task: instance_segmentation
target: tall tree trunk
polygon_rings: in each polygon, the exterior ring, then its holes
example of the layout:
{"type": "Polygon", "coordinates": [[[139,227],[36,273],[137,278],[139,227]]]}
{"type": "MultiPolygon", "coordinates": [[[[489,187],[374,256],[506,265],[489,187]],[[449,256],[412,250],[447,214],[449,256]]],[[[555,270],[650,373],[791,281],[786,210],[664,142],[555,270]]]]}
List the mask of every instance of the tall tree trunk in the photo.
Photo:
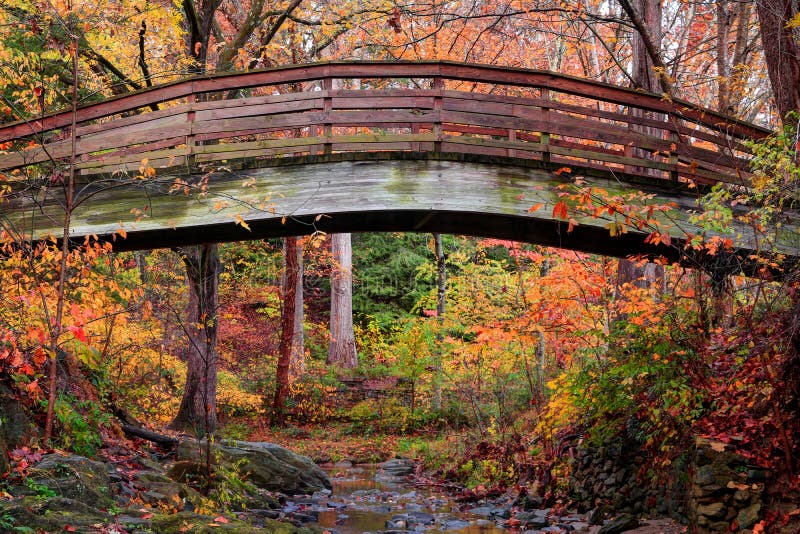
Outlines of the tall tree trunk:
{"type": "MultiPolygon", "coordinates": [[[[662,87],[654,67],[653,59],[648,51],[645,40],[640,33],[634,31],[632,43],[632,77],[637,87],[652,92],[660,92],[662,87]]],[[[659,55],[661,52],[662,30],[661,23],[662,13],[661,2],[657,0],[634,0],[633,6],[649,32],[649,38],[659,55]]]]}
{"type": "Polygon", "coordinates": [[[303,281],[304,272],[303,255],[303,248],[299,237],[289,237],[284,240],[284,258],[283,293],[285,298],[292,294],[294,295],[294,317],[292,325],[292,334],[289,369],[289,382],[291,383],[303,376],[305,370],[304,333],[304,304],[303,281]],[[289,260],[288,255],[292,253],[291,248],[294,248],[294,267],[289,260]],[[288,271],[293,268],[296,276],[290,277],[288,271]]]}
{"type": "Polygon", "coordinates": [[[331,234],[331,243],[333,262],[331,281],[330,341],[327,359],[327,364],[348,368],[353,368],[357,366],[358,360],[354,337],[352,313],[352,247],[350,234],[331,234]]]}
{"type": "Polygon", "coordinates": [[[730,82],[731,72],[729,60],[729,37],[733,19],[729,0],[717,0],[716,8],[717,36],[717,50],[716,59],[718,83],[717,106],[718,111],[726,113],[730,104],[730,82]]]}
{"type": "Polygon", "coordinates": [[[284,421],[285,404],[289,388],[289,380],[296,316],[296,299],[298,284],[298,237],[288,237],[284,239],[285,261],[284,289],[281,319],[281,334],[276,377],[276,384],[271,421],[273,425],[282,425],[284,421]]]}
{"type": "Polygon", "coordinates": [[[437,269],[437,314],[436,319],[438,323],[438,328],[436,336],[436,344],[434,356],[435,360],[434,365],[433,390],[431,404],[432,410],[440,410],[442,403],[442,347],[443,339],[442,328],[446,305],[446,285],[447,281],[446,258],[443,249],[442,235],[438,233],[434,234],[437,269]]]}
{"type": "MultiPolygon", "coordinates": [[[[633,56],[632,61],[632,77],[634,85],[642,89],[652,92],[661,92],[662,85],[654,69],[653,59],[641,34],[634,31],[632,43],[633,56]]],[[[662,36],[661,20],[662,10],[659,0],[635,0],[633,7],[647,28],[652,45],[660,52],[662,36]]],[[[616,297],[620,296],[620,290],[623,284],[633,282],[643,288],[650,284],[646,277],[647,265],[640,265],[622,257],[618,263],[616,289],[616,297]]],[[[653,264],[650,268],[650,282],[659,277],[663,278],[663,266],[653,264]]],[[[635,152],[638,157],[653,157],[648,151],[636,149],[635,152]]],[[[650,135],[657,135],[661,131],[645,127],[643,133],[650,135]]]]}
{"type": "Polygon", "coordinates": [[[787,25],[798,13],[798,0],[759,0],[756,4],[761,36],[762,44],[775,103],[781,120],[784,120],[787,114],[792,111],[800,110],[800,52],[797,40],[798,29],[787,25]]]}
{"type": "Polygon", "coordinates": [[[217,315],[219,300],[218,291],[220,268],[217,244],[205,244],[183,248],[178,250],[186,268],[189,293],[185,328],[189,341],[186,383],[182,400],[177,414],[170,427],[177,429],[193,430],[207,434],[213,433],[216,428],[217,350],[218,319],[217,315]]]}

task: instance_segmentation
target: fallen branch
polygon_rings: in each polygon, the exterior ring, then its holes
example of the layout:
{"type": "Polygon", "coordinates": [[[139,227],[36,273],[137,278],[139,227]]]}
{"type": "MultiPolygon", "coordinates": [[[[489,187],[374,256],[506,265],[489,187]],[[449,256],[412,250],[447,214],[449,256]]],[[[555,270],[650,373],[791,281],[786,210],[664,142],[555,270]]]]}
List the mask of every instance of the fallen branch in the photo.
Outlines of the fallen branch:
{"type": "Polygon", "coordinates": [[[121,426],[122,431],[128,436],[140,438],[157,444],[166,448],[174,448],[178,445],[179,441],[172,437],[161,434],[136,426],[123,423],[121,426]]]}

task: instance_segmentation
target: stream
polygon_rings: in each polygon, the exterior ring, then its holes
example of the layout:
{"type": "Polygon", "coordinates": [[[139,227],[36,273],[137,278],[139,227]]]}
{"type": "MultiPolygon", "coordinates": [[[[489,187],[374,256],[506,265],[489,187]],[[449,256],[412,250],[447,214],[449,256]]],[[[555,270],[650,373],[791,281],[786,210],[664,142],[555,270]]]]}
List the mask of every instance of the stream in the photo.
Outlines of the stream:
{"type": "MultiPolygon", "coordinates": [[[[441,532],[471,534],[496,534],[509,532],[501,526],[511,517],[510,503],[478,505],[468,510],[461,510],[450,496],[434,488],[414,486],[407,477],[395,474],[403,471],[388,472],[375,465],[352,466],[344,464],[326,469],[331,479],[333,488],[332,492],[319,492],[310,497],[294,498],[285,505],[284,513],[302,521],[315,524],[328,532],[342,534],[418,532],[434,533],[441,532]]],[[[564,532],[581,529],[583,518],[576,516],[572,518],[576,528],[550,526],[543,518],[549,511],[540,511],[542,532],[564,532]]]]}
{"type": "MultiPolygon", "coordinates": [[[[299,523],[315,525],[330,534],[361,534],[365,533],[398,534],[413,532],[437,533],[492,534],[519,532],[530,534],[585,532],[597,534],[601,527],[589,525],[588,515],[565,511],[558,515],[550,509],[521,510],[513,506],[511,496],[459,506],[452,497],[435,488],[413,486],[414,463],[403,459],[394,459],[379,465],[353,465],[342,463],[325,469],[331,479],[332,491],[318,492],[311,496],[296,497],[289,500],[282,511],[283,515],[299,523]]],[[[685,532],[687,528],[670,519],[633,520],[630,516],[623,522],[621,517],[605,522],[604,532],[615,533],[625,531],[638,534],[677,534],[685,532]]]]}

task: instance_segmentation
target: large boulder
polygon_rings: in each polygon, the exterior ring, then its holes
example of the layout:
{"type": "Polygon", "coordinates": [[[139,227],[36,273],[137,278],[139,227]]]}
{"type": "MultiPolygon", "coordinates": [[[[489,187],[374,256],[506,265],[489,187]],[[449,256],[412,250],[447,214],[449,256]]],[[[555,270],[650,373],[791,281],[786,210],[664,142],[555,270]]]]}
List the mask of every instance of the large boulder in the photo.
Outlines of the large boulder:
{"type": "Polygon", "coordinates": [[[23,527],[30,529],[25,532],[61,532],[68,528],[75,532],[98,532],[94,525],[112,523],[113,519],[105,513],[77,500],[61,497],[42,498],[38,497],[26,497],[20,500],[6,503],[0,503],[0,518],[4,519],[6,525],[0,524],[0,531],[6,532],[5,528],[23,527]]]}
{"type": "MultiPolygon", "coordinates": [[[[226,440],[212,446],[212,455],[214,463],[219,463],[229,469],[235,469],[241,478],[260,488],[272,491],[277,491],[291,495],[302,494],[311,494],[317,491],[331,488],[331,483],[327,474],[306,456],[299,455],[277,445],[269,443],[226,440]]],[[[190,439],[181,443],[176,450],[176,455],[179,460],[204,463],[204,444],[190,439]]]]}
{"type": "Polygon", "coordinates": [[[26,487],[34,493],[44,493],[41,488],[46,488],[57,496],[82,502],[94,508],[105,509],[113,504],[107,465],[76,455],[64,455],[52,453],[47,455],[37,464],[30,468],[26,487]]]}

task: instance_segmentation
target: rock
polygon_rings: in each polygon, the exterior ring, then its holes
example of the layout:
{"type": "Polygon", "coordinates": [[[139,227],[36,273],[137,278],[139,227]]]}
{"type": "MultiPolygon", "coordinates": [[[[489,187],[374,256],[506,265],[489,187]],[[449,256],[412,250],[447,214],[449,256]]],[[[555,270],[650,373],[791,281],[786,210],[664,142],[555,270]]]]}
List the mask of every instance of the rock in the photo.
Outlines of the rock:
{"type": "Polygon", "coordinates": [[[378,465],[379,469],[378,475],[382,475],[392,477],[401,477],[413,474],[414,473],[415,465],[412,461],[404,458],[394,458],[396,459],[389,460],[378,465]]]}
{"type": "Polygon", "coordinates": [[[409,519],[406,514],[394,515],[391,519],[385,521],[385,526],[389,529],[396,529],[403,530],[409,527],[409,519]]]}
{"type": "Polygon", "coordinates": [[[694,478],[695,483],[700,486],[708,486],[714,484],[716,481],[716,477],[714,467],[713,465],[702,465],[697,471],[694,478]]]}
{"type": "Polygon", "coordinates": [[[600,528],[597,534],[616,534],[637,528],[640,524],[636,518],[628,514],[621,514],[610,521],[600,528]]]}
{"type": "Polygon", "coordinates": [[[492,513],[493,508],[489,506],[480,506],[467,510],[468,513],[481,516],[487,517],[492,513]]]}
{"type": "Polygon", "coordinates": [[[711,519],[720,519],[724,518],[727,512],[727,509],[724,503],[720,502],[714,502],[712,503],[699,505],[697,508],[698,515],[702,515],[711,519]]]}
{"type": "MultiPolygon", "coordinates": [[[[234,441],[227,440],[212,447],[215,461],[220,462],[227,467],[238,471],[240,477],[260,488],[272,491],[278,491],[292,495],[301,494],[309,494],[326,489],[331,490],[331,482],[326,473],[307,457],[293,453],[282,447],[269,443],[234,441]]],[[[181,443],[176,450],[176,456],[180,459],[199,463],[203,460],[197,442],[188,440],[181,443]]]]}
{"type": "Polygon", "coordinates": [[[434,517],[432,514],[423,512],[413,512],[408,514],[409,521],[410,525],[414,526],[419,525],[430,525],[434,523],[434,517]]]}
{"type": "Polygon", "coordinates": [[[490,512],[490,517],[494,517],[502,519],[509,519],[511,516],[511,507],[495,507],[490,512]]]}
{"type": "MultiPolygon", "coordinates": [[[[131,482],[132,487],[139,491],[138,496],[147,503],[155,507],[167,507],[179,510],[187,509],[191,510],[202,504],[203,497],[195,490],[186,484],[174,480],[159,472],[151,471],[140,471],[131,482]]],[[[120,494],[127,494],[126,486],[120,483],[117,487],[120,494]]],[[[256,501],[248,504],[261,508],[265,507],[263,502],[256,501]]],[[[250,496],[243,495],[243,499],[250,496]]]]}
{"type": "Polygon", "coordinates": [[[444,530],[460,530],[470,526],[470,523],[462,520],[455,519],[451,520],[446,520],[443,526],[444,530]]]}
{"type": "Polygon", "coordinates": [[[262,533],[285,534],[312,534],[311,530],[295,526],[289,523],[283,523],[268,519],[263,519],[264,527],[256,527],[240,520],[226,517],[227,523],[215,521],[215,517],[202,515],[184,511],[174,514],[157,516],[152,520],[151,527],[152,531],[161,534],[177,534],[187,532],[195,534],[213,534],[219,532],[225,532],[233,534],[262,533]]]}
{"type": "Polygon", "coordinates": [[[750,529],[760,520],[761,505],[760,503],[755,503],[739,511],[736,520],[740,529],[750,529]]]}
{"type": "Polygon", "coordinates": [[[79,532],[96,531],[91,527],[96,524],[104,524],[113,521],[110,515],[77,500],[61,497],[55,497],[47,499],[32,497],[27,497],[20,500],[9,503],[0,504],[0,517],[11,517],[15,526],[28,528],[27,532],[62,532],[67,526],[75,528],[79,532]]]}
{"type": "Polygon", "coordinates": [[[522,512],[515,515],[516,519],[520,521],[523,525],[535,528],[539,528],[544,527],[549,525],[548,521],[545,514],[537,513],[540,511],[536,511],[532,512],[522,512]]]}
{"type": "Polygon", "coordinates": [[[751,499],[751,495],[750,491],[746,490],[737,490],[733,496],[734,503],[740,506],[747,505],[751,499]]]}
{"type": "Polygon", "coordinates": [[[37,464],[29,470],[29,480],[33,483],[50,489],[60,497],[76,500],[95,508],[107,508],[113,504],[110,488],[110,480],[106,465],[78,455],[62,455],[53,453],[47,455],[37,464]]]}

